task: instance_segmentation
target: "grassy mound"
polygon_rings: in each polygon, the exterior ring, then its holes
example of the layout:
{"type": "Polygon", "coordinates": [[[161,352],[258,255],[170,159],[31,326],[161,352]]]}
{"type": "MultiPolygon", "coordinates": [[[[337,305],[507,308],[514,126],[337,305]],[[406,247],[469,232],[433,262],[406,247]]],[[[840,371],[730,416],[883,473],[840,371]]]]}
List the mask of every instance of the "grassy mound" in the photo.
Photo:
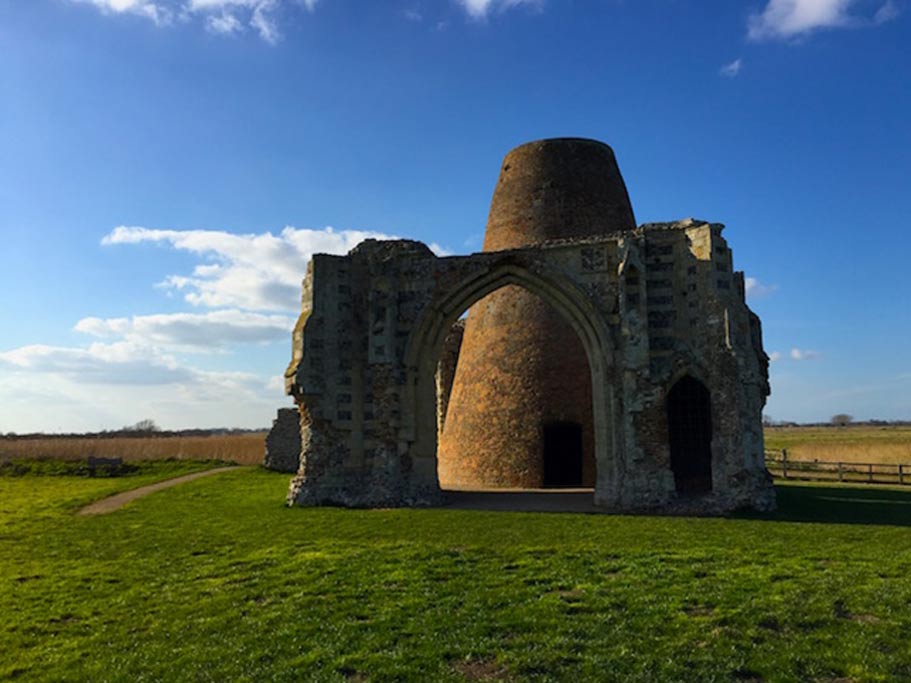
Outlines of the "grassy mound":
{"type": "Polygon", "coordinates": [[[768,518],[715,519],[431,510],[286,509],[282,504],[289,477],[260,470],[240,469],[158,492],[106,517],[74,517],[79,505],[139,482],[62,477],[0,478],[0,677],[33,681],[649,681],[911,681],[911,491],[788,485],[780,490],[781,511],[768,518]]]}

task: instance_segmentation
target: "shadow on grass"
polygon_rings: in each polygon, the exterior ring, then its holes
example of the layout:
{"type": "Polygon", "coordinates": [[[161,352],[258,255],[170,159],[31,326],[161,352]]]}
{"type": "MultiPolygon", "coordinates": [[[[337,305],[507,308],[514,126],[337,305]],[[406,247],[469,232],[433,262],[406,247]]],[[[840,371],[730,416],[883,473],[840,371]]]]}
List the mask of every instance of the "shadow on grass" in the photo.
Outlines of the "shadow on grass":
{"type": "Polygon", "coordinates": [[[776,486],[778,509],[773,513],[757,513],[747,512],[736,514],[737,518],[759,519],[775,521],[905,526],[911,526],[911,490],[872,486],[789,484],[776,486]]]}
{"type": "MultiPolygon", "coordinates": [[[[776,486],[778,509],[772,513],[745,511],[734,514],[733,518],[770,521],[905,526],[911,526],[911,487],[907,490],[871,485],[789,484],[776,486]]],[[[605,512],[593,505],[593,491],[589,489],[570,490],[472,491],[444,491],[444,508],[456,510],[592,513],[605,512]]]]}
{"type": "Polygon", "coordinates": [[[455,510],[503,511],[522,512],[552,512],[593,513],[604,512],[594,506],[594,489],[588,488],[574,489],[472,490],[443,490],[444,507],[455,510]]]}

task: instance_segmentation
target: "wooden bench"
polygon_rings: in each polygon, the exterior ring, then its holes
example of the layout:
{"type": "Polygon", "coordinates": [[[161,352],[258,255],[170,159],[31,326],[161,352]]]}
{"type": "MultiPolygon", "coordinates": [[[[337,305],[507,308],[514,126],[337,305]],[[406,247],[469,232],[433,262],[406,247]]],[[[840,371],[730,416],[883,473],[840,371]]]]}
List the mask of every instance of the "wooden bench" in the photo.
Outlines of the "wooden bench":
{"type": "Polygon", "coordinates": [[[116,476],[122,473],[123,467],[123,459],[119,457],[115,458],[106,458],[91,456],[88,459],[89,476],[94,477],[98,468],[105,468],[109,476],[116,476]]]}

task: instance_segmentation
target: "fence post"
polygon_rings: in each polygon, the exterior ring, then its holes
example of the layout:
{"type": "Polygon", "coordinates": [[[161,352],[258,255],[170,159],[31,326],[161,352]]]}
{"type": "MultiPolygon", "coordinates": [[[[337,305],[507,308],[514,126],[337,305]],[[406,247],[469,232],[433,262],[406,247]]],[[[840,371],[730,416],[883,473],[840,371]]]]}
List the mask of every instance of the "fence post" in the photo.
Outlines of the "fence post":
{"type": "Polygon", "coordinates": [[[904,482],[903,465],[899,463],[898,467],[899,481],[900,486],[904,484],[904,482]]]}
{"type": "Polygon", "coordinates": [[[838,462],[838,478],[840,482],[843,482],[843,464],[842,462],[838,462]]]}
{"type": "Polygon", "coordinates": [[[788,453],[787,449],[782,449],[782,475],[784,479],[788,479],[788,470],[787,466],[788,462],[788,453]]]}
{"type": "Polygon", "coordinates": [[[869,483],[873,483],[873,465],[872,463],[868,465],[868,479],[869,483]]]}

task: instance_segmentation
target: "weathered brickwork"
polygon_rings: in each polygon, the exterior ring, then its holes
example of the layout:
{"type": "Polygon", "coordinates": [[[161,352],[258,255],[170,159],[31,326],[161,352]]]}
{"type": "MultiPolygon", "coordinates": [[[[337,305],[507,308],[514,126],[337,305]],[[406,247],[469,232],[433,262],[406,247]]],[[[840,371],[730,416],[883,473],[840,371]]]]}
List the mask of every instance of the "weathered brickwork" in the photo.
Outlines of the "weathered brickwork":
{"type": "MultiPolygon", "coordinates": [[[[577,485],[595,485],[594,433],[590,368],[585,350],[569,322],[546,301],[520,286],[506,286],[482,299],[470,311],[449,409],[448,425],[440,437],[438,457],[440,484],[446,488],[537,487],[547,486],[545,434],[548,425],[567,422],[581,429],[581,470],[577,485]]],[[[556,239],[596,237],[635,229],[635,223],[626,188],[610,146],[595,141],[573,138],[536,141],[511,150],[503,161],[491,204],[484,241],[484,252],[523,248],[556,239]]],[[[609,264],[597,261],[598,252],[592,252],[593,259],[582,265],[588,270],[605,270],[609,264]]]]}
{"type": "Polygon", "coordinates": [[[539,487],[544,485],[542,447],[543,425],[559,420],[582,425],[584,474],[581,485],[593,486],[595,473],[592,415],[591,376],[585,350],[569,322],[542,298],[519,286],[509,285],[487,296],[471,308],[449,404],[446,427],[439,441],[438,468],[440,483],[444,488],[539,487]]]}
{"type": "Polygon", "coordinates": [[[743,273],[735,272],[720,224],[691,220],[631,227],[632,211],[616,177],[601,188],[585,173],[566,184],[546,185],[548,173],[570,178],[573,154],[590,163],[582,141],[551,141],[577,148],[570,154],[531,155],[541,165],[523,191],[507,192],[503,211],[491,211],[487,237],[502,235],[519,222],[544,240],[516,247],[497,244],[476,255],[439,258],[420,242],[366,240],[345,256],[315,255],[303,286],[303,310],[294,332],[292,361],[285,375],[287,390],[300,406],[301,465],[290,485],[289,504],[366,506],[431,504],[440,501],[440,484],[476,486],[480,475],[525,486],[540,485],[540,466],[526,456],[540,451],[540,442],[522,443],[528,437],[507,427],[515,415],[584,422],[585,482],[593,484],[595,503],[609,510],[716,513],[742,508],[774,508],[774,492],[764,462],[761,414],[768,392],[768,359],[763,350],[759,320],[745,304],[743,273]],[[468,419],[477,431],[465,430],[461,451],[437,452],[438,436],[468,419]],[[479,464],[470,454],[482,441],[518,452],[517,458],[479,464]],[[548,383],[562,372],[551,360],[570,356],[578,368],[564,371],[573,396],[552,400],[564,388],[548,383]],[[473,366],[486,352],[470,345],[472,317],[488,349],[505,348],[506,352],[473,366]],[[452,327],[466,309],[480,301],[481,314],[472,309],[462,344],[452,327]],[[577,228],[562,230],[560,216],[578,226],[598,225],[586,236],[572,236],[577,228]],[[592,188],[590,200],[573,201],[571,187],[592,188]],[[704,445],[695,470],[687,459],[700,443],[704,445]],[[676,390],[701,386],[707,399],[695,407],[700,392],[676,390]],[[497,414],[497,401],[510,401],[505,416],[497,414]],[[528,365],[532,371],[516,379],[515,370],[528,365]],[[522,357],[518,366],[507,358],[512,352],[522,357]],[[463,363],[469,378],[460,390],[463,363]],[[475,395],[459,396],[468,386],[475,395]]]}

